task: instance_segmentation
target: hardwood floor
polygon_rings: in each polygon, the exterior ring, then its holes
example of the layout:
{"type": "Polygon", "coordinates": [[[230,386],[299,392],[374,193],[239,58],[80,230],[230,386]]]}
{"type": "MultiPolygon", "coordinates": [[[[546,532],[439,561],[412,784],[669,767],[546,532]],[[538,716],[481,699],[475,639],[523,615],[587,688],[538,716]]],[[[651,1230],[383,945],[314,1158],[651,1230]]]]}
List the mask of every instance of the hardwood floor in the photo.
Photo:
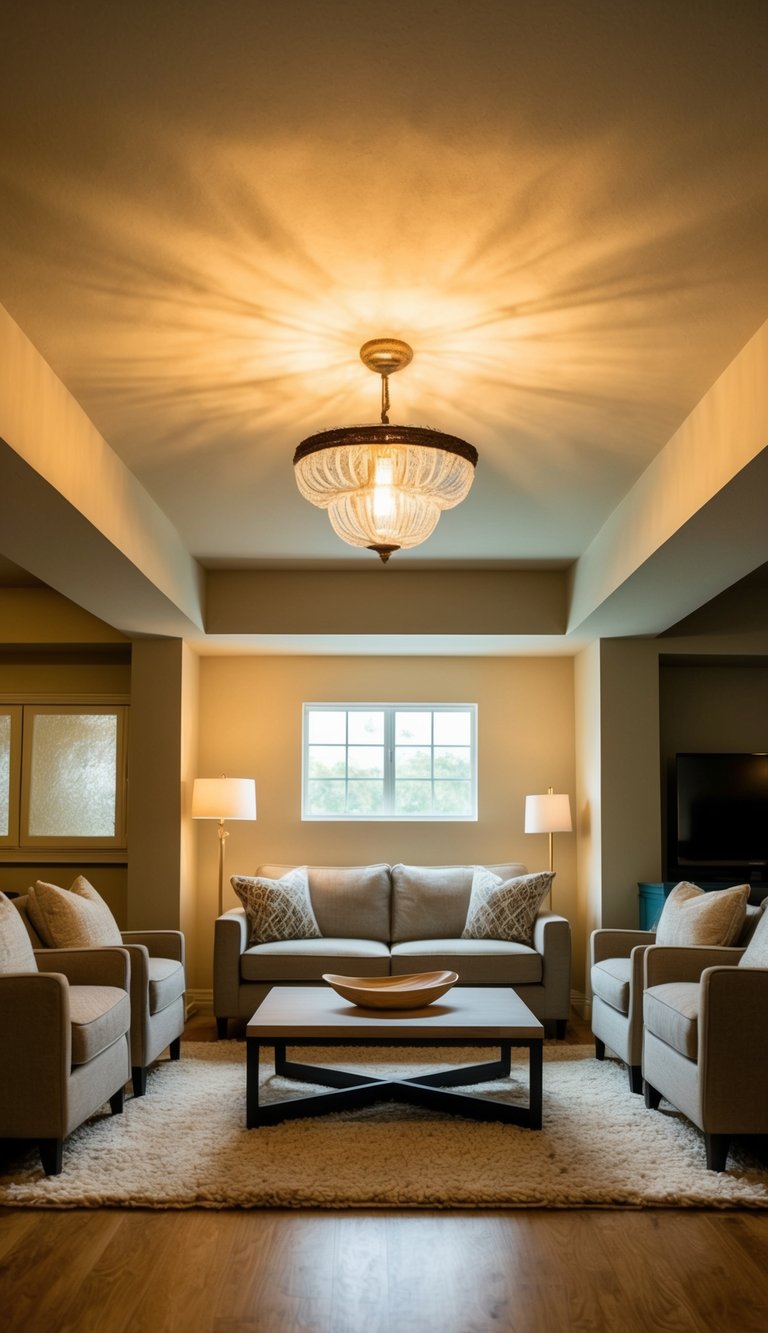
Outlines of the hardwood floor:
{"type": "MultiPolygon", "coordinates": [[[[0,1212],[0,1330],[10,1333],[250,1333],[482,1333],[495,1329],[532,1333],[577,1330],[678,1333],[683,1330],[754,1331],[768,1329],[768,1215],[744,1212],[567,1210],[471,1211],[245,1211],[5,1210],[0,1212]]],[[[214,1034],[213,1020],[204,1015],[191,1019],[186,1037],[204,1041],[214,1034]]],[[[575,1019],[567,1034],[570,1041],[587,1041],[587,1029],[575,1019]]]]}

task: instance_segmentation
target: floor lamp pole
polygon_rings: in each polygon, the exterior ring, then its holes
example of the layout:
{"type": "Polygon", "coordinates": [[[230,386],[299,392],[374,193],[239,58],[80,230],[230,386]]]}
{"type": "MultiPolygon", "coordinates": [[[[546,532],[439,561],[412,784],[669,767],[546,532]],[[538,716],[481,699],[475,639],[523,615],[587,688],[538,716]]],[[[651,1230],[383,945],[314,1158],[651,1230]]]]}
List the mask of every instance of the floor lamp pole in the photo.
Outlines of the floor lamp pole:
{"type": "Polygon", "coordinates": [[[225,841],[229,834],[225,829],[224,824],[224,819],[220,818],[218,822],[219,853],[218,864],[218,915],[221,915],[223,910],[223,889],[224,873],[225,841]]]}

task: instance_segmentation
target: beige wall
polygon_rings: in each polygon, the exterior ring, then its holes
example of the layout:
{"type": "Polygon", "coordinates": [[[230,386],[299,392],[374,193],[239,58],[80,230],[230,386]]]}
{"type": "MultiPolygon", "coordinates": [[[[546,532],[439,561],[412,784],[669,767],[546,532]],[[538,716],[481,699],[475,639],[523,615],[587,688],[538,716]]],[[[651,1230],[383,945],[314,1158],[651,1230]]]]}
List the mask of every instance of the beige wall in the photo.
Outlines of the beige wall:
{"type": "MultiPolygon", "coordinates": [[[[547,838],[523,833],[524,795],[553,788],[573,794],[575,781],[573,663],[571,658],[470,659],[456,658],[207,657],[200,661],[199,776],[252,776],[256,778],[258,821],[229,825],[226,874],[252,873],[261,862],[326,864],[407,861],[424,864],[519,859],[535,869],[547,864],[547,838]],[[302,703],[323,701],[394,702],[403,701],[474,702],[478,704],[479,816],[477,823],[348,823],[300,821],[302,703]]],[[[214,824],[201,820],[197,832],[199,853],[198,900],[204,907],[205,927],[194,947],[196,962],[192,988],[209,986],[217,878],[217,842],[214,824]]],[[[555,906],[571,917],[575,911],[575,837],[561,834],[555,838],[555,906]]],[[[227,887],[224,906],[237,904],[227,887]]]]}

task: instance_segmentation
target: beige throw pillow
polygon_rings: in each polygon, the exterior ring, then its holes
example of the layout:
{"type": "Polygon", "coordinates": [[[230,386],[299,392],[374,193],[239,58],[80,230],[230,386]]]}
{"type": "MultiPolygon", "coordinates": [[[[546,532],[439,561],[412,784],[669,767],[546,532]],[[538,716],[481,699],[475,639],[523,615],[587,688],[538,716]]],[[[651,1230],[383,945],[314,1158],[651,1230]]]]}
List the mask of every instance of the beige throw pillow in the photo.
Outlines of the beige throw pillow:
{"type": "Polygon", "coordinates": [[[730,946],[736,944],[745,922],[747,902],[750,890],[746,883],[723,890],[706,891],[688,882],[681,882],[671,892],[665,902],[656,930],[656,944],[671,946],[730,946]]]}
{"type": "Polygon", "coordinates": [[[39,880],[29,891],[27,910],[34,927],[47,947],[70,948],[122,945],[122,939],[119,927],[107,904],[84,877],[78,875],[69,891],[39,880]]]}
{"type": "Polygon", "coordinates": [[[503,880],[485,867],[475,867],[466,923],[461,937],[467,939],[489,939],[506,940],[532,946],[533,929],[541,902],[549,891],[555,872],[535,872],[503,880]]]}
{"type": "Polygon", "coordinates": [[[768,898],[765,898],[761,906],[761,914],[744,953],[739,961],[739,966],[768,968],[768,898]]]}
{"type": "Polygon", "coordinates": [[[34,972],[38,970],[32,944],[22,917],[11,901],[4,894],[0,893],[0,974],[34,972]]]}
{"type": "Polygon", "coordinates": [[[259,876],[231,876],[232,887],[243,905],[250,927],[249,946],[271,942],[321,937],[311,901],[306,867],[298,867],[277,880],[259,876]]]}

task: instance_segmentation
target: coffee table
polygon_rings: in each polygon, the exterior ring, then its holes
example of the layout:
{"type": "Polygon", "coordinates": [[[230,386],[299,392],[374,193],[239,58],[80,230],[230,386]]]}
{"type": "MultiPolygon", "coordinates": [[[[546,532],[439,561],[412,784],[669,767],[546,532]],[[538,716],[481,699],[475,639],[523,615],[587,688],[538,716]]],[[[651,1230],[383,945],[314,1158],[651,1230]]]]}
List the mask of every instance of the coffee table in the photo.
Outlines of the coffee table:
{"type": "Polygon", "coordinates": [[[542,1117],[543,1026],[513,990],[500,987],[455,987],[438,1002],[413,1010],[364,1009],[341,998],[328,986],[274,986],[256,1011],[246,1027],[247,1076],[246,1081],[246,1118],[248,1128],[272,1125],[284,1120],[364,1107],[380,1101],[396,1100],[476,1119],[495,1120],[540,1130],[542,1117]],[[500,1057],[486,1063],[396,1079],[373,1077],[334,1068],[303,1064],[287,1059],[285,1048],[333,1046],[468,1047],[498,1048],[500,1057]],[[510,1076],[512,1047],[527,1047],[529,1071],[528,1106],[522,1106],[448,1089],[510,1076]],[[275,1047],[275,1073],[294,1079],[334,1090],[266,1104],[259,1100],[260,1048],[275,1047]]]}

